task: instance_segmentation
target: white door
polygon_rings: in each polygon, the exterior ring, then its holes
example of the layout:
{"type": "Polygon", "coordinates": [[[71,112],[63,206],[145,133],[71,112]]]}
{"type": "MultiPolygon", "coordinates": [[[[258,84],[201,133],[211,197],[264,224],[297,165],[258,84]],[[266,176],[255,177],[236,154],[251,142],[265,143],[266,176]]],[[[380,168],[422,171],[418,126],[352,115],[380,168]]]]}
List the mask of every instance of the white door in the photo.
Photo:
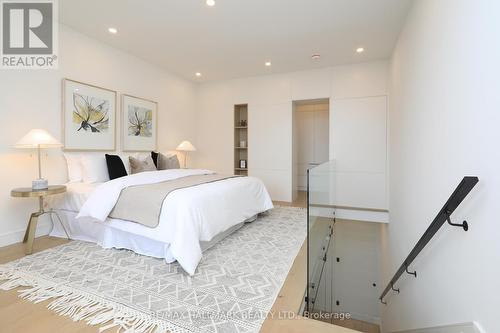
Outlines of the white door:
{"type": "Polygon", "coordinates": [[[323,104],[297,105],[296,110],[297,134],[298,138],[297,142],[298,146],[297,155],[298,180],[297,185],[298,189],[302,191],[306,190],[307,182],[307,169],[312,168],[329,160],[329,108],[328,103],[321,103],[323,104]]]}
{"type": "Polygon", "coordinates": [[[326,109],[317,110],[313,112],[314,116],[314,155],[313,159],[315,164],[321,164],[327,162],[329,159],[329,113],[328,106],[326,106],[326,109]]]}
{"type": "Polygon", "coordinates": [[[306,190],[306,182],[307,170],[314,161],[314,113],[306,111],[298,111],[296,114],[298,141],[297,139],[298,149],[297,167],[298,171],[298,190],[306,190]]]}

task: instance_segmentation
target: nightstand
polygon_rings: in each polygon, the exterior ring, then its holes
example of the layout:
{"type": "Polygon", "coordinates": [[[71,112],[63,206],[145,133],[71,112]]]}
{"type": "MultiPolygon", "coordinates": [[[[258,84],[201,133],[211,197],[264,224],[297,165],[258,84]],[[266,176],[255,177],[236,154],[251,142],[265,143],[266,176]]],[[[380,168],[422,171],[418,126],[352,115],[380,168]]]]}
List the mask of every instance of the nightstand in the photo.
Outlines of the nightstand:
{"type": "Polygon", "coordinates": [[[31,254],[32,252],[38,218],[46,213],[51,214],[55,214],[58,218],[67,236],[68,236],[63,224],[59,217],[55,212],[51,210],[47,211],[44,210],[44,198],[45,196],[57,194],[66,192],[66,186],[62,185],[54,185],[47,188],[48,189],[36,190],[29,188],[16,188],[11,191],[11,196],[14,197],[32,198],[37,197],[39,200],[39,211],[31,214],[27,228],[24,236],[23,243],[26,243],[26,247],[25,254],[31,254]]]}

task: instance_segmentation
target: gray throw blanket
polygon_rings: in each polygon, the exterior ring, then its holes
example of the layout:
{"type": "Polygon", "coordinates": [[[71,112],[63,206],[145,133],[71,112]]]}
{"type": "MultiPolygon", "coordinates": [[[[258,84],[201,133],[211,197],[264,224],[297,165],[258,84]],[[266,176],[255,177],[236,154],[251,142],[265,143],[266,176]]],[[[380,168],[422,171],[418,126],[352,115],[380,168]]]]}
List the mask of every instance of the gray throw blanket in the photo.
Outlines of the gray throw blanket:
{"type": "Polygon", "coordinates": [[[153,184],[131,186],[122,190],[119,198],[109,217],[138,223],[151,228],[155,228],[159,224],[159,220],[164,200],[171,193],[176,190],[223,180],[239,176],[227,176],[215,174],[208,175],[198,175],[182,177],[177,179],[167,181],[153,184]]]}

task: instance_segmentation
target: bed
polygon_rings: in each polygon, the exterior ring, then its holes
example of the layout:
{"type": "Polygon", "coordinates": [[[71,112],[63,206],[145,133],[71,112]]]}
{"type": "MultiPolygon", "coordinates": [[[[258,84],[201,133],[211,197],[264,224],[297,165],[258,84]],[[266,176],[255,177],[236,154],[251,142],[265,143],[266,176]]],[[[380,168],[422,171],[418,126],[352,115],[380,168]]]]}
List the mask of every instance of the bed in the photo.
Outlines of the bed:
{"type": "Polygon", "coordinates": [[[259,179],[251,177],[232,177],[175,190],[168,194],[162,202],[161,213],[156,227],[150,227],[131,221],[109,217],[123,190],[135,186],[167,182],[189,176],[215,174],[211,171],[200,169],[174,169],[168,170],[143,172],[105,182],[88,183],[84,182],[67,183],[67,193],[51,196],[47,201],[47,206],[57,212],[62,224],[55,223],[50,236],[66,237],[66,231],[71,239],[93,242],[105,248],[117,248],[128,249],[140,254],[164,259],[169,262],[177,261],[189,275],[193,275],[202,257],[202,252],[239,228],[246,222],[251,222],[257,215],[273,208],[273,204],[264,185],[259,179]]]}

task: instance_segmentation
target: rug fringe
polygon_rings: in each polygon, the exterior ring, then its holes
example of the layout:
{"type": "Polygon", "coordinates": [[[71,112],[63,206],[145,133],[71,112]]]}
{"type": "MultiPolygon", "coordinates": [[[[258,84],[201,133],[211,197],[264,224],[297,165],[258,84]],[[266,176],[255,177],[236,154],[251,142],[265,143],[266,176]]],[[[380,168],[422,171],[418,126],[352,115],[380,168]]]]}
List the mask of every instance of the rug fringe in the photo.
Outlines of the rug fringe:
{"type": "Polygon", "coordinates": [[[117,332],[130,333],[188,333],[190,331],[168,322],[156,319],[149,315],[112,302],[100,299],[97,296],[76,290],[67,286],[49,282],[43,279],[32,276],[27,276],[20,272],[13,269],[5,269],[0,269],[0,290],[8,291],[20,287],[28,287],[28,289],[19,290],[19,297],[33,303],[40,303],[48,300],[52,300],[47,307],[59,315],[69,317],[74,321],[85,321],[87,324],[101,326],[98,331],[102,332],[115,327],[117,332]]]}

